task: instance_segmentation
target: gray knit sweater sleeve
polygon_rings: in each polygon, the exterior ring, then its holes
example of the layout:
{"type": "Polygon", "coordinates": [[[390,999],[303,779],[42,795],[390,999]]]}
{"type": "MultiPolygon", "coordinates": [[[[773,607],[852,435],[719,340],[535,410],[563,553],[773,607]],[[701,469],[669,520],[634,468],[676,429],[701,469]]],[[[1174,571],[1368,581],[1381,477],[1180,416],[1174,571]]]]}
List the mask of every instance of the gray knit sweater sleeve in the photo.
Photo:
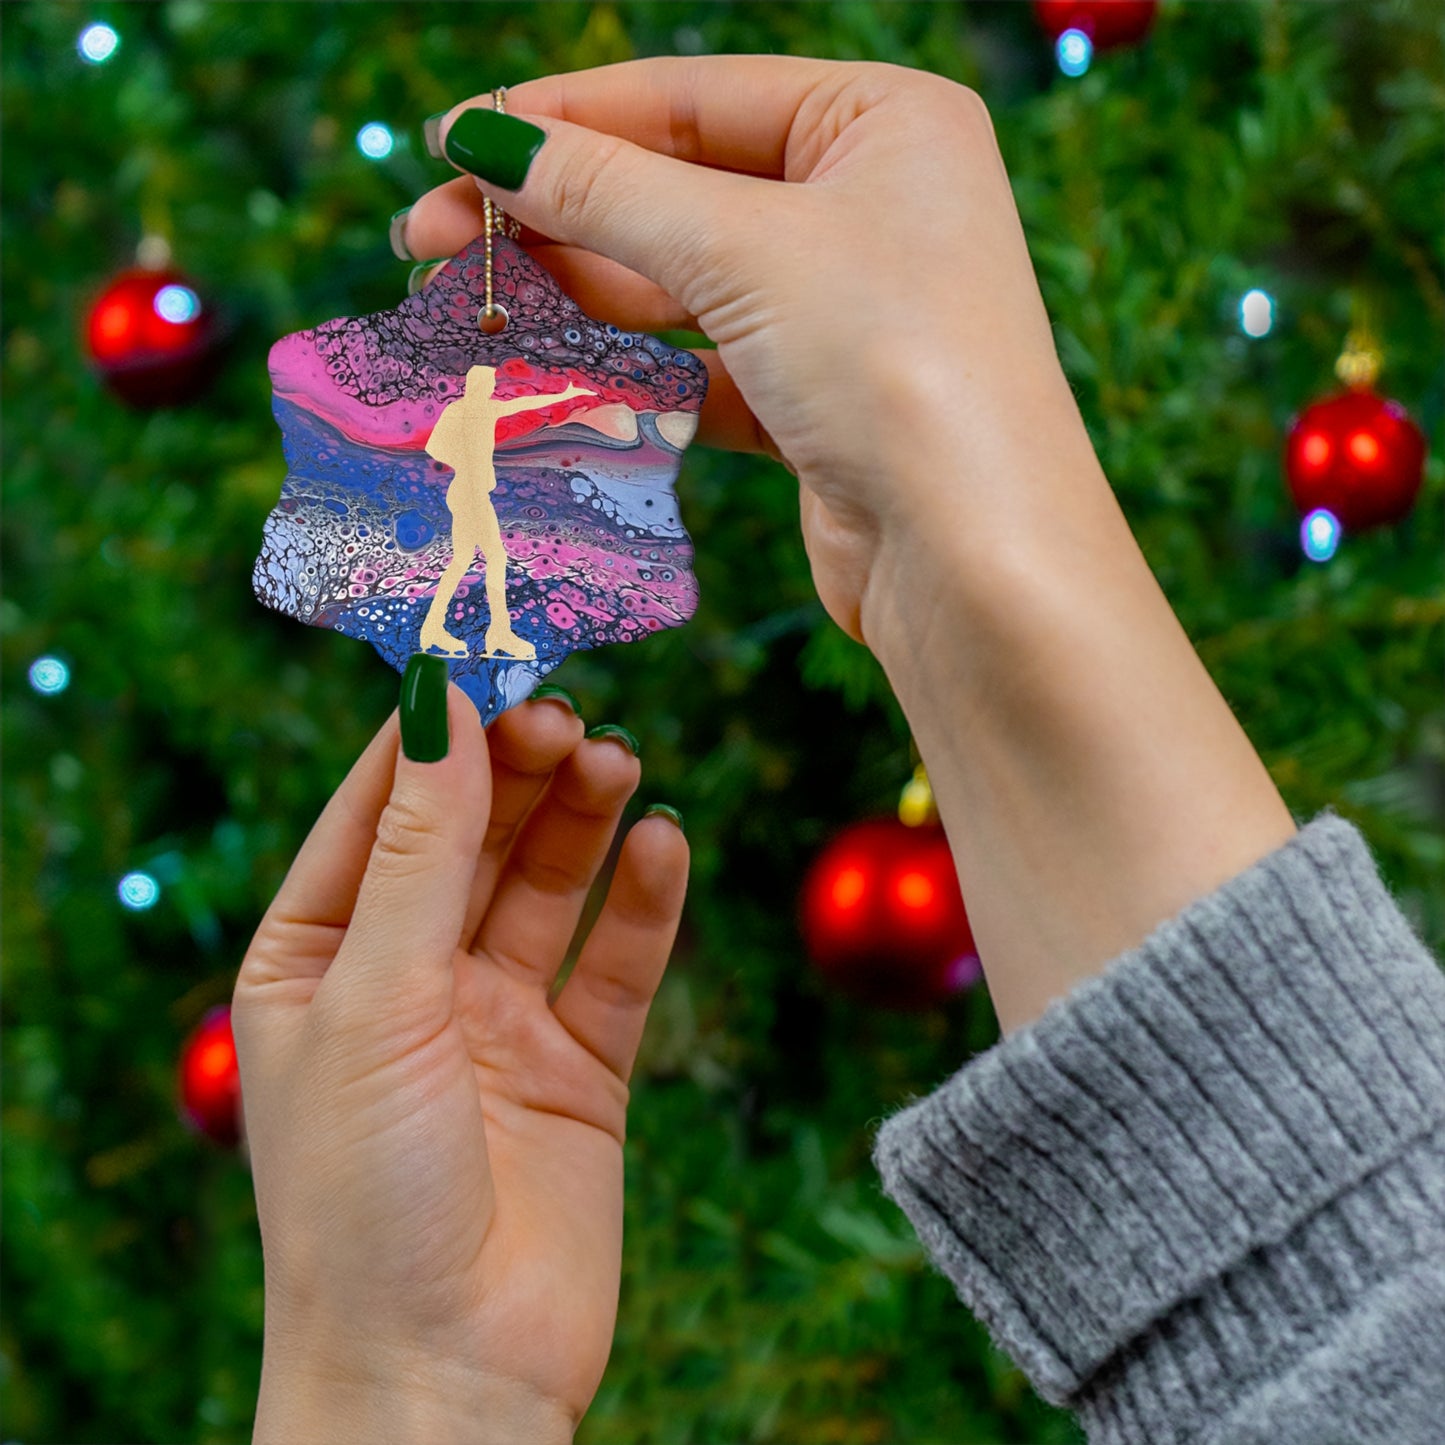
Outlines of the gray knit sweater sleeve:
{"type": "Polygon", "coordinates": [[[882,1125],[873,1154],[887,1192],[906,1213],[934,1262],[1046,1400],[1077,1410],[1093,1445],[1438,1445],[1445,1441],[1445,977],[1391,897],[1359,830],[1327,809],[1273,853],[1160,926],[1143,943],[882,1125]]]}

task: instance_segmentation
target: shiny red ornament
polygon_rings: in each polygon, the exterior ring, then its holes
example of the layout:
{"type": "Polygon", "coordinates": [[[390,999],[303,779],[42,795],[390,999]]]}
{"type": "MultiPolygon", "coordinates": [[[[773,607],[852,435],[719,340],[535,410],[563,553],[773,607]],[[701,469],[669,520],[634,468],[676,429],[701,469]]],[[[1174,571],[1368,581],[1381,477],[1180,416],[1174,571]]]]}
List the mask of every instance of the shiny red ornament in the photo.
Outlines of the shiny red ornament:
{"type": "Polygon", "coordinates": [[[1286,440],[1284,462],[1289,491],[1302,517],[1321,507],[1329,511],[1348,533],[1399,521],[1409,513],[1422,483],[1426,446],[1423,434],[1400,404],[1365,388],[1355,388],[1311,404],[1293,421],[1286,440]]]}
{"type": "Polygon", "coordinates": [[[891,818],[864,820],[845,829],[818,856],[805,878],[801,899],[801,925],[808,952],[821,974],[842,993],[875,1006],[911,1011],[938,1005],[980,978],[981,969],[944,830],[937,824],[911,827],[891,818]]]}
{"type": "Polygon", "coordinates": [[[126,401],[141,408],[168,405],[192,399],[204,389],[214,373],[216,332],[215,319],[192,282],[171,269],[136,269],[123,272],[97,298],[86,317],[85,338],[87,353],[110,388],[126,401]]]}
{"type": "Polygon", "coordinates": [[[1157,0],[1035,0],[1034,8],[1037,21],[1046,34],[1054,40],[1071,28],[1087,34],[1096,52],[1136,43],[1144,38],[1152,26],[1157,10],[1157,0]]]}
{"type": "Polygon", "coordinates": [[[228,1006],[220,1006],[208,1012],[183,1046],[179,1066],[179,1094],[184,1118],[198,1130],[219,1144],[233,1148],[240,1140],[240,1078],[228,1006]]]}

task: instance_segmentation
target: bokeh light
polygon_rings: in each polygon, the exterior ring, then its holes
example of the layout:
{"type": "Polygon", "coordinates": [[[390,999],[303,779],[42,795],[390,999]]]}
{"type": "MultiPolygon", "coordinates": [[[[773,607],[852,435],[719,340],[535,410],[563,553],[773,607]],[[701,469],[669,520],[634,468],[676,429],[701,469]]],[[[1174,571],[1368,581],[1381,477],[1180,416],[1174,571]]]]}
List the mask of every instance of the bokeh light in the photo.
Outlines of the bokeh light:
{"type": "Polygon", "coordinates": [[[1059,35],[1056,44],[1056,58],[1060,69],[1065,76],[1078,77],[1086,73],[1092,61],[1093,45],[1088,35],[1080,29],[1070,28],[1059,35]]]}
{"type": "Polygon", "coordinates": [[[189,287],[177,284],[167,284],[157,292],[153,304],[156,314],[165,321],[176,324],[183,324],[192,320],[201,313],[201,302],[196,292],[189,287]]]}
{"type": "Polygon", "coordinates": [[[1377,437],[1368,431],[1358,430],[1350,436],[1347,443],[1347,450],[1352,460],[1362,466],[1372,466],[1380,459],[1381,446],[1377,437]]]}
{"type": "Polygon", "coordinates": [[[390,155],[394,147],[394,136],[389,127],[379,122],[372,122],[363,126],[357,133],[356,143],[362,154],[373,160],[381,160],[390,155]]]}
{"type": "Polygon", "coordinates": [[[151,908],[159,899],[161,890],[156,878],[142,871],[132,871],[124,876],[118,885],[117,892],[120,901],[128,910],[141,911],[151,908]]]}
{"type": "Polygon", "coordinates": [[[1300,454],[1303,465],[1313,470],[1322,470],[1329,461],[1332,453],[1332,447],[1329,437],[1318,431],[1305,434],[1300,446],[1300,454]]]}
{"type": "Polygon", "coordinates": [[[1307,558],[1316,562],[1324,562],[1333,557],[1338,547],[1342,530],[1338,519],[1326,508],[1317,508],[1308,514],[1302,522],[1300,535],[1302,549],[1307,558]]]}
{"type": "Polygon", "coordinates": [[[843,910],[851,909],[861,901],[867,889],[867,879],[862,870],[855,867],[845,869],[839,872],[833,882],[831,893],[832,900],[836,908],[843,910]]]}
{"type": "Polygon", "coordinates": [[[912,870],[902,874],[895,880],[895,891],[898,902],[905,908],[917,910],[929,907],[933,902],[936,895],[936,890],[932,879],[923,872],[912,870]]]}
{"type": "Polygon", "coordinates": [[[1274,301],[1268,293],[1256,288],[1247,292],[1241,300],[1239,309],[1241,330],[1250,337],[1259,338],[1269,334],[1274,324],[1274,301]]]}
{"type": "Polygon", "coordinates": [[[99,65],[104,63],[114,55],[119,45],[119,35],[110,25],[103,23],[95,23],[86,27],[77,39],[77,50],[81,57],[90,64],[99,65]]]}
{"type": "Polygon", "coordinates": [[[983,975],[980,957],[976,952],[969,952],[959,956],[950,966],[946,976],[946,983],[950,991],[956,992],[979,981],[983,975]]]}
{"type": "Polygon", "coordinates": [[[43,656],[32,663],[28,672],[28,679],[31,686],[35,691],[43,695],[55,695],[61,693],[68,687],[70,680],[70,669],[61,659],[51,656],[43,656]]]}

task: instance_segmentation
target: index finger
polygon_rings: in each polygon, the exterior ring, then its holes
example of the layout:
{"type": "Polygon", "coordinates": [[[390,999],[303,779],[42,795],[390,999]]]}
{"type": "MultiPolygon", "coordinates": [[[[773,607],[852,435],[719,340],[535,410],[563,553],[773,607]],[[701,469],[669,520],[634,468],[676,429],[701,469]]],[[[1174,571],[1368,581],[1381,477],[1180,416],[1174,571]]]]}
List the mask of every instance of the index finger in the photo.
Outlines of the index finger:
{"type": "Polygon", "coordinates": [[[398,712],[393,711],[328,801],[298,853],[261,922],[239,973],[237,999],[251,986],[300,975],[319,978],[325,972],[337,941],[348,925],[375,838],[377,825],[393,784],[399,735],[398,712]]]}
{"type": "MultiPolygon", "coordinates": [[[[507,88],[507,111],[558,119],[627,140],[650,151],[707,166],[769,178],[796,179],[808,101],[845,83],[851,68],[844,63],[777,55],[648,58],[535,79],[507,88]]],[[[487,97],[477,97],[455,108],[442,127],[467,106],[490,103],[487,97]]]]}

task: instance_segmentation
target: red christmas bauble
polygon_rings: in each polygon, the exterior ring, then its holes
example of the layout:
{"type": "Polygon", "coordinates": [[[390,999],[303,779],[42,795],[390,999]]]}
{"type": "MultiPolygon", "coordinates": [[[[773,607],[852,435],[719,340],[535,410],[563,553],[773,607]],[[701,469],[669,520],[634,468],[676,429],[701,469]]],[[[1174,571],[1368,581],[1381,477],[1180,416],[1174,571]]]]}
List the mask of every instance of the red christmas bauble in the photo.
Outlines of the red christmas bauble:
{"type": "Polygon", "coordinates": [[[1133,44],[1143,39],[1153,24],[1157,10],[1157,0],[1035,0],[1034,7],[1038,22],[1047,35],[1055,40],[1067,30],[1076,29],[1086,34],[1097,51],[1133,44]]]}
{"type": "Polygon", "coordinates": [[[1426,446],[1424,435],[1399,403],[1359,387],[1311,404],[1293,421],[1286,440],[1284,464],[1289,490],[1302,517],[1319,508],[1328,509],[1347,532],[1400,521],[1410,511],[1422,483],[1426,446]]]}
{"type": "Polygon", "coordinates": [[[179,1066],[179,1094],[184,1117],[197,1129],[219,1144],[233,1148],[240,1140],[240,1078],[228,1006],[220,1006],[208,1012],[183,1046],[179,1066]]]}
{"type": "Polygon", "coordinates": [[[823,976],[839,990],[863,1002],[886,1008],[921,1009],[937,1005],[981,977],[979,962],[944,830],[936,824],[911,828],[892,818],[864,820],[845,829],[818,856],[805,878],[801,899],[801,924],[809,955],[823,976]]]}
{"type": "Polygon", "coordinates": [[[144,407],[173,404],[194,398],[208,384],[214,371],[216,330],[213,316],[193,285],[181,274],[169,269],[133,269],[118,276],[93,303],[86,321],[86,345],[89,356],[110,388],[127,402],[144,407]]]}

